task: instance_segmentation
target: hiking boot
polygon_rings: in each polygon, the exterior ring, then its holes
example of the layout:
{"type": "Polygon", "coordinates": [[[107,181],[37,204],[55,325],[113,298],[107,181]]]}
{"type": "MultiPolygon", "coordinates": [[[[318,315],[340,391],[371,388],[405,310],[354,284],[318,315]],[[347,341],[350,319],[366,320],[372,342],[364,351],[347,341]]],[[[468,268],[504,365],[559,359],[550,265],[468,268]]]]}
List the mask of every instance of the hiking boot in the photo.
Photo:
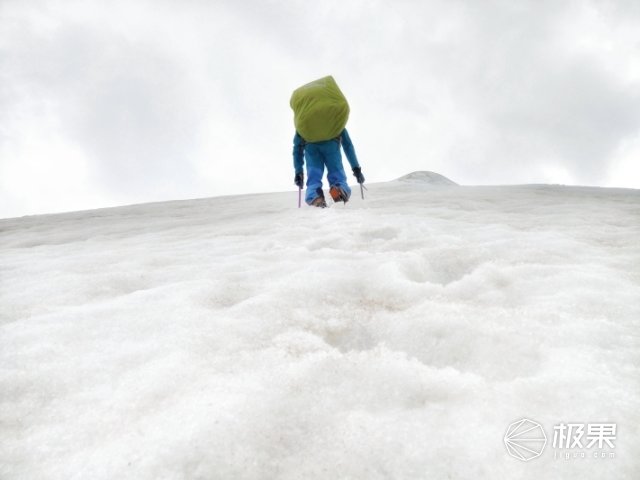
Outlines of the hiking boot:
{"type": "Polygon", "coordinates": [[[317,197],[309,204],[312,206],[323,208],[326,208],[327,206],[325,199],[322,197],[317,197]]]}
{"type": "Polygon", "coordinates": [[[335,203],[341,201],[345,203],[349,200],[349,196],[348,195],[341,187],[337,186],[331,186],[330,189],[330,194],[335,203]]]}
{"type": "Polygon", "coordinates": [[[322,188],[317,188],[316,192],[318,196],[313,200],[311,201],[310,205],[322,208],[328,207],[327,206],[322,188]]]}

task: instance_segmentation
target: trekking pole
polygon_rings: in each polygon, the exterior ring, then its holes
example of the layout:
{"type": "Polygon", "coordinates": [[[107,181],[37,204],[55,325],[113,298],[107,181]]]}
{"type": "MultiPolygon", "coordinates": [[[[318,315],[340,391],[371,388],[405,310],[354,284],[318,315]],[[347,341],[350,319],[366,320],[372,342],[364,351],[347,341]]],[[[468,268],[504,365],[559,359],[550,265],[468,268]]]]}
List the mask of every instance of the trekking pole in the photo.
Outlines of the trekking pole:
{"type": "Polygon", "coordinates": [[[302,190],[299,186],[298,197],[298,208],[301,208],[301,194],[302,190]]]}

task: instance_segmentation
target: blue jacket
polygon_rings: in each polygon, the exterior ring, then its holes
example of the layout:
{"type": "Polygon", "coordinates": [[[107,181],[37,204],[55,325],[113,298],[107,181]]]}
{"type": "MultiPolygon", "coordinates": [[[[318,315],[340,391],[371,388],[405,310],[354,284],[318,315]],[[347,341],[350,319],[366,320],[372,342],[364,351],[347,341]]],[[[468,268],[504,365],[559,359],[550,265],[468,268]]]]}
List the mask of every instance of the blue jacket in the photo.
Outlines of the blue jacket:
{"type": "MultiPolygon", "coordinates": [[[[346,129],[344,129],[340,135],[340,136],[334,139],[322,142],[316,142],[315,144],[319,145],[331,142],[337,141],[341,144],[351,168],[359,167],[359,165],[353,145],[346,129]]],[[[299,173],[303,172],[304,160],[304,149],[307,143],[296,131],[293,142],[293,161],[295,172],[299,173]]]]}

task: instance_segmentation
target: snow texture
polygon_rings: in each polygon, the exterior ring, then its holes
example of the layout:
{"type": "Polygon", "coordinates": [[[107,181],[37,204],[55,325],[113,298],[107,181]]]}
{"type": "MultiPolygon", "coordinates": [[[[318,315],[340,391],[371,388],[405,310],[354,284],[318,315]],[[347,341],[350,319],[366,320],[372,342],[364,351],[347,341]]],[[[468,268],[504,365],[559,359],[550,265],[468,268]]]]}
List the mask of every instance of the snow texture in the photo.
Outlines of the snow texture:
{"type": "Polygon", "coordinates": [[[0,220],[0,477],[4,479],[344,479],[503,478],[640,479],[640,329],[640,190],[547,186],[469,187],[451,185],[430,174],[411,175],[409,180],[370,185],[366,197],[326,209],[296,208],[297,193],[264,194],[151,204],[73,213],[0,220]],[[540,457],[526,463],[508,456],[502,440],[508,425],[524,417],[540,422],[551,437],[553,425],[562,422],[616,422],[616,459],[556,460],[550,444],[540,457]]]}

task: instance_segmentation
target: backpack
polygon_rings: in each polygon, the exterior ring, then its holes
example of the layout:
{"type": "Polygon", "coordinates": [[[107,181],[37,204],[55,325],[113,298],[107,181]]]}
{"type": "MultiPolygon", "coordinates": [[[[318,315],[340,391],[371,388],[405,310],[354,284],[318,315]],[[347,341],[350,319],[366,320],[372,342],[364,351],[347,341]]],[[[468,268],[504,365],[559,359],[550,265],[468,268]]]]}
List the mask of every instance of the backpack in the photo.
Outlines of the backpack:
{"type": "Polygon", "coordinates": [[[348,103],[332,76],[327,76],[302,86],[295,90],[291,96],[290,105],[294,113],[294,123],[297,133],[307,142],[319,142],[334,139],[339,136],[346,125],[350,111],[348,103]]]}

